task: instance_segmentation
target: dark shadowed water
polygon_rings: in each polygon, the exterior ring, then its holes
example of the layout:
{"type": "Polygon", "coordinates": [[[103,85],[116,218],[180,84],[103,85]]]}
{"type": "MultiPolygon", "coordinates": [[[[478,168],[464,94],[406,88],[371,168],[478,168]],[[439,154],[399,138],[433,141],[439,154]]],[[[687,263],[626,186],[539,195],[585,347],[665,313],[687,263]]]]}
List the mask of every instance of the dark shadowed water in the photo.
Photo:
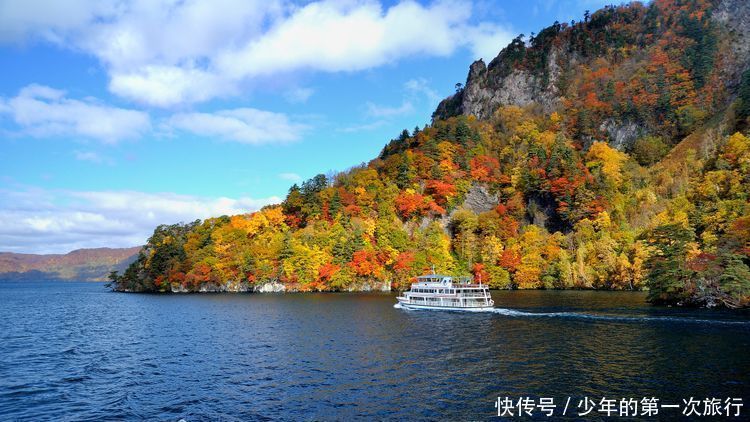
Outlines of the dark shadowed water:
{"type": "MultiPolygon", "coordinates": [[[[145,295],[109,293],[102,284],[41,283],[0,283],[0,420],[101,420],[105,419],[210,420],[431,419],[472,420],[493,418],[496,397],[553,397],[561,408],[567,397],[613,398],[654,396],[668,403],[691,397],[741,397],[750,408],[750,318],[746,313],[648,307],[642,294],[607,292],[492,292],[499,311],[490,314],[394,309],[395,296],[386,294],[190,295],[145,295]]],[[[679,409],[664,409],[662,415],[679,416],[679,409]]]]}

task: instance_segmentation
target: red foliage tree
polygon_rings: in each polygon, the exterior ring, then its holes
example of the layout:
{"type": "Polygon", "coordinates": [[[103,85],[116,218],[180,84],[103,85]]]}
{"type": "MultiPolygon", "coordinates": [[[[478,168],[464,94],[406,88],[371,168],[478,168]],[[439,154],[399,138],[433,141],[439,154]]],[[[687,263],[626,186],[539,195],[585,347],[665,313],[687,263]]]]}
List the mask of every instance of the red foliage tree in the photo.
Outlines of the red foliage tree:
{"type": "Polygon", "coordinates": [[[515,250],[511,249],[505,249],[502,253],[499,260],[499,264],[504,268],[510,272],[514,272],[521,263],[521,257],[520,253],[515,250]]]}
{"type": "Polygon", "coordinates": [[[402,273],[410,271],[415,260],[415,256],[414,252],[408,251],[399,254],[395,261],[393,265],[393,270],[398,273],[402,273]]]}
{"type": "Polygon", "coordinates": [[[333,263],[326,263],[321,266],[318,271],[319,275],[319,281],[326,283],[330,281],[332,276],[341,269],[341,266],[333,263]]]}
{"type": "Polygon", "coordinates": [[[455,194],[455,185],[439,180],[429,180],[426,184],[425,191],[428,195],[432,196],[436,204],[443,207],[447,204],[449,198],[455,194]]]}
{"type": "Polygon", "coordinates": [[[481,282],[485,283],[490,280],[489,273],[485,269],[484,264],[480,263],[475,263],[472,268],[472,272],[475,282],[481,282]]]}
{"type": "Polygon", "coordinates": [[[480,155],[473,158],[470,162],[470,173],[471,177],[481,182],[491,183],[496,181],[500,170],[500,163],[496,158],[485,155],[480,155]]]}
{"type": "Polygon", "coordinates": [[[401,217],[405,219],[417,216],[423,216],[429,208],[428,200],[422,195],[417,193],[401,192],[395,199],[396,208],[401,217]]]}
{"type": "Polygon", "coordinates": [[[378,277],[382,274],[382,268],[380,262],[378,261],[376,252],[364,250],[361,250],[354,253],[351,260],[348,265],[352,268],[357,275],[365,277],[371,276],[378,277]]]}

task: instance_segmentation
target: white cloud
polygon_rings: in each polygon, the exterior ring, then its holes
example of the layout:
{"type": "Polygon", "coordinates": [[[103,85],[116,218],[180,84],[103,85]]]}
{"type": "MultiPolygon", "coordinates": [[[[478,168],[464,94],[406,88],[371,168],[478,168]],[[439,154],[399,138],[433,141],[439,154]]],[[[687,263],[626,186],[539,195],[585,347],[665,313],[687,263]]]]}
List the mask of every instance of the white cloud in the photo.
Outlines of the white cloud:
{"type": "Polygon", "coordinates": [[[386,10],[377,2],[367,2],[321,1],[308,4],[281,21],[263,36],[248,43],[236,51],[226,51],[217,57],[217,67],[232,77],[239,78],[250,76],[274,74],[278,72],[299,69],[310,69],[326,71],[351,71],[365,69],[384,64],[403,57],[420,54],[447,56],[456,49],[457,28],[471,16],[469,3],[438,2],[426,7],[411,1],[404,1],[386,10]]]}
{"type": "Polygon", "coordinates": [[[370,123],[367,123],[349,126],[337,129],[338,132],[349,133],[353,133],[365,131],[371,131],[383,127],[389,123],[385,120],[376,120],[370,123]]]}
{"type": "Polygon", "coordinates": [[[114,143],[123,139],[136,138],[151,128],[149,115],[144,112],[105,105],[92,98],[86,98],[81,100],[65,98],[66,92],[41,85],[29,85],[21,90],[17,96],[12,98],[0,98],[0,113],[9,115],[16,124],[21,128],[22,132],[32,136],[39,137],[71,136],[97,140],[107,143],[114,143]]]}
{"type": "Polygon", "coordinates": [[[254,211],[267,204],[280,202],[280,198],[272,197],[263,199],[218,197],[212,198],[164,193],[149,193],[130,191],[58,191],[38,189],[22,190],[0,190],[0,251],[39,253],[59,253],[86,247],[125,247],[144,244],[156,225],[190,221],[214,216],[239,214],[254,211]]]}
{"type": "Polygon", "coordinates": [[[69,41],[93,53],[111,68],[126,71],[149,65],[177,65],[190,67],[207,58],[211,58],[221,49],[232,49],[262,35],[264,28],[275,20],[291,7],[278,0],[197,0],[187,1],[165,0],[120,0],[115,12],[105,19],[95,19],[78,34],[69,34],[69,41]]]}
{"type": "Polygon", "coordinates": [[[173,115],[168,121],[168,126],[180,130],[188,131],[200,136],[209,137],[216,137],[229,141],[233,141],[250,144],[279,143],[291,142],[299,139],[302,131],[306,128],[304,125],[292,122],[285,114],[266,111],[249,108],[239,108],[228,110],[221,110],[214,113],[181,113],[173,115]]]}
{"type": "Polygon", "coordinates": [[[288,102],[296,104],[299,103],[304,103],[314,94],[315,90],[311,88],[295,88],[288,91],[284,94],[284,97],[288,102]]]}
{"type": "Polygon", "coordinates": [[[410,101],[404,101],[401,105],[397,106],[384,106],[375,104],[371,102],[366,102],[366,111],[369,116],[376,117],[391,117],[410,113],[414,111],[414,107],[410,101]]]}
{"type": "Polygon", "coordinates": [[[112,160],[106,157],[105,157],[98,153],[93,151],[74,151],[74,155],[77,160],[81,161],[85,161],[97,164],[113,164],[112,160]]]}
{"type": "Polygon", "coordinates": [[[421,95],[425,97],[430,103],[435,103],[439,102],[443,98],[435,90],[431,88],[428,82],[425,78],[417,78],[407,81],[404,85],[405,89],[412,95],[421,95]]]}
{"type": "Polygon", "coordinates": [[[365,123],[343,128],[338,131],[344,132],[356,132],[364,130],[371,130],[383,125],[391,118],[412,113],[418,109],[423,109],[432,110],[441,99],[440,95],[430,87],[429,82],[424,78],[413,78],[404,83],[404,97],[401,104],[396,106],[389,106],[381,105],[370,102],[365,102],[365,114],[370,117],[380,118],[374,122],[365,123]]]}
{"type": "MultiPolygon", "coordinates": [[[[471,2],[440,0],[424,5],[408,0],[386,7],[376,0],[323,0],[297,5],[285,0],[127,0],[98,2],[83,0],[52,3],[35,0],[26,2],[0,2],[0,42],[18,42],[41,39],[91,54],[100,60],[110,76],[109,89],[117,95],[148,105],[170,107],[206,101],[213,98],[235,95],[251,80],[301,70],[331,72],[364,70],[416,56],[448,56],[459,48],[469,48],[477,57],[492,58],[511,38],[503,27],[486,23],[474,23],[471,2]]],[[[301,90],[296,98],[303,102],[307,94],[301,90]]]]}
{"type": "Polygon", "coordinates": [[[497,56],[502,48],[509,44],[515,36],[508,28],[489,23],[482,23],[474,27],[466,28],[465,36],[475,58],[482,58],[485,62],[489,62],[497,56]]]}
{"type": "Polygon", "coordinates": [[[301,176],[295,173],[289,172],[285,172],[287,173],[281,173],[278,175],[280,179],[292,182],[299,182],[303,179],[302,178],[301,176]]]}
{"type": "Polygon", "coordinates": [[[167,66],[156,66],[148,65],[136,71],[128,72],[112,71],[109,86],[110,91],[122,97],[153,106],[168,107],[180,104],[202,102],[218,96],[228,95],[236,90],[233,83],[212,73],[191,67],[167,66]]]}

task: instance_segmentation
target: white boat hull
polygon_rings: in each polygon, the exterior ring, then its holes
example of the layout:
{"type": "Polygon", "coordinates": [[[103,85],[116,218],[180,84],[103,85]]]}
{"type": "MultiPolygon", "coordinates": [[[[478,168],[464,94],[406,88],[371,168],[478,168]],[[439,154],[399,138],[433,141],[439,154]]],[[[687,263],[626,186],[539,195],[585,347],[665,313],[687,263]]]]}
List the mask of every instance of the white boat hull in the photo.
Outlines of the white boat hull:
{"type": "Polygon", "coordinates": [[[490,311],[494,309],[494,303],[487,306],[469,306],[465,307],[455,306],[424,305],[410,303],[399,299],[399,301],[396,306],[404,309],[415,310],[451,310],[460,311],[479,312],[483,312],[490,311]]]}

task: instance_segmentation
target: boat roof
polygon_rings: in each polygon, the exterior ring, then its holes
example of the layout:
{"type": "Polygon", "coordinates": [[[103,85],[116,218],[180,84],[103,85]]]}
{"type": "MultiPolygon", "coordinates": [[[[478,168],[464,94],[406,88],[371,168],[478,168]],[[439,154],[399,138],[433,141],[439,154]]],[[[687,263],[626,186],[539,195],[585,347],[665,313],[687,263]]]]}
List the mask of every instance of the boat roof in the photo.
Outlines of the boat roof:
{"type": "Polygon", "coordinates": [[[416,277],[417,281],[434,280],[443,280],[445,279],[456,280],[459,282],[463,282],[468,281],[473,278],[469,276],[455,276],[436,274],[432,274],[430,275],[425,275],[416,277]]]}

